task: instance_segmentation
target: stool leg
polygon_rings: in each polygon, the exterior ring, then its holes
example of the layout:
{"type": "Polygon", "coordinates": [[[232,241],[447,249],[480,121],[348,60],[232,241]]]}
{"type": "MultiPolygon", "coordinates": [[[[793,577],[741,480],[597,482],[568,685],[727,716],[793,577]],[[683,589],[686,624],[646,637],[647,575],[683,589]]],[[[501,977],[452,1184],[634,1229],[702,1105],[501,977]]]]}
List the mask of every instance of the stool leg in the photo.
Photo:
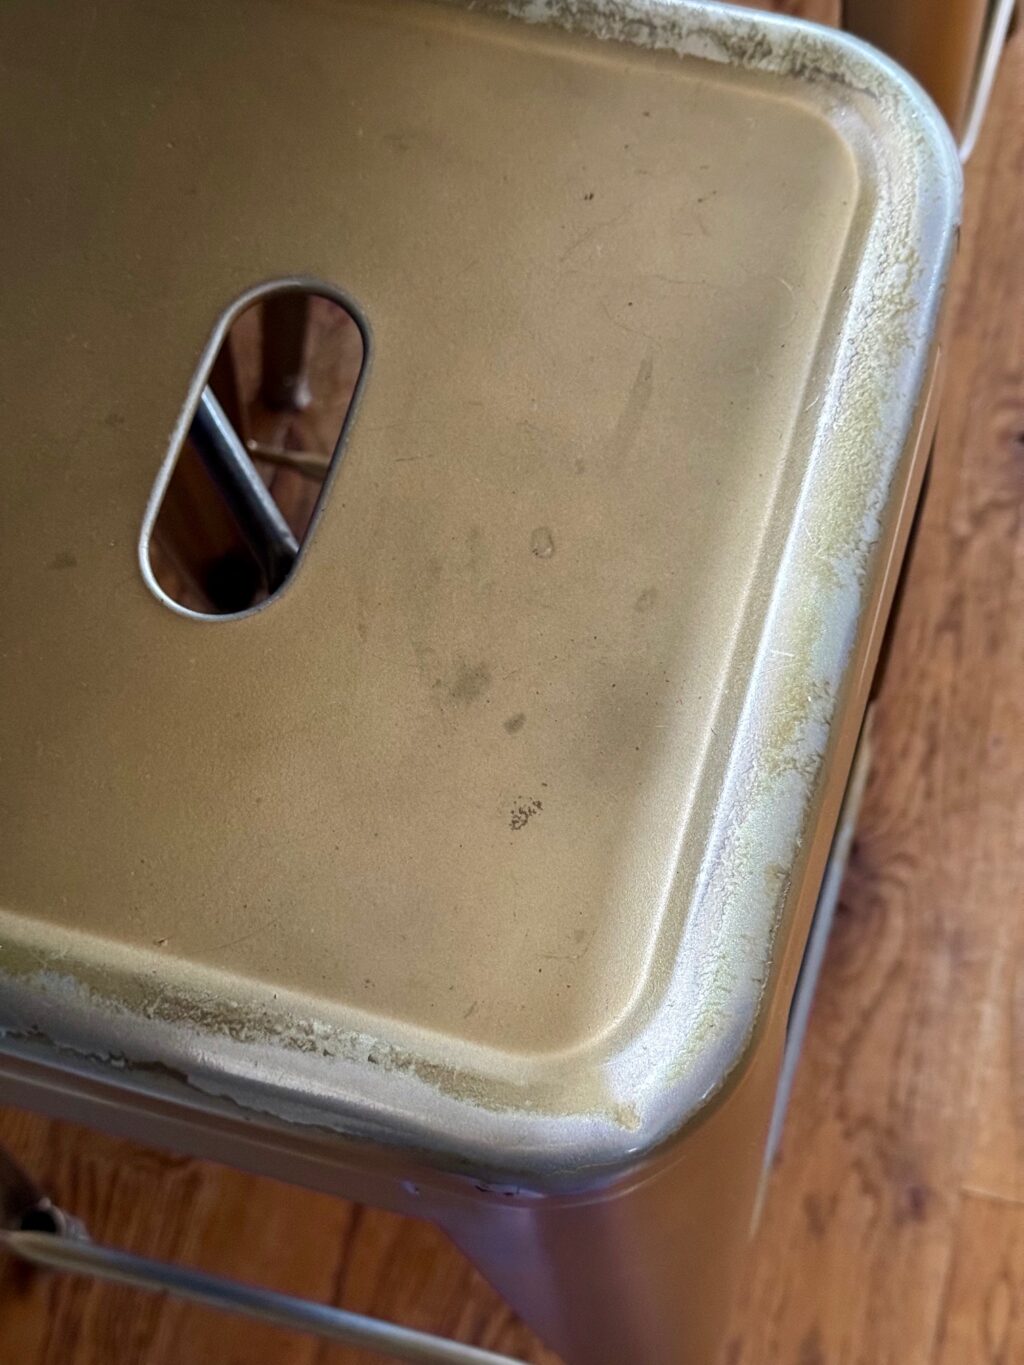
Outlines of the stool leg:
{"type": "Polygon", "coordinates": [[[0,1230],[21,1230],[54,1233],[82,1238],[86,1236],[84,1228],[80,1221],[70,1217],[57,1207],[6,1149],[0,1146],[0,1230]]]}
{"type": "Polygon", "coordinates": [[[569,1365],[715,1365],[727,1327],[730,1307],[750,1234],[781,1050],[778,1043],[765,1040],[745,1076],[707,1118],[635,1183],[583,1200],[538,1200],[536,1208],[508,1202],[443,1220],[448,1232],[513,1307],[569,1365]]]}

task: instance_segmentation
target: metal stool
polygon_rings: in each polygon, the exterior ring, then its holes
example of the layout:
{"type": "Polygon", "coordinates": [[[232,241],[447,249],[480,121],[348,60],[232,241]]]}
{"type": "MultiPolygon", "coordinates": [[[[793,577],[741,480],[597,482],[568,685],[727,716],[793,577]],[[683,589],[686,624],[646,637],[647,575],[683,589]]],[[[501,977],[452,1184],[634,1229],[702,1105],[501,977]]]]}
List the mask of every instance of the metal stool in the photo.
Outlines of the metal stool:
{"type": "MultiPolygon", "coordinates": [[[[794,992],[935,420],[938,322],[959,217],[959,161],[939,114],[900,69],[838,33],[705,5],[242,4],[112,3],[91,14],[11,0],[0,13],[0,47],[24,58],[1,90],[8,190],[0,211],[9,293],[1,330],[6,688],[0,722],[5,830],[0,921],[0,1071],[3,1100],[435,1220],[569,1365],[705,1365],[713,1359],[752,1222],[794,992]],[[302,284],[341,291],[366,330],[367,360],[343,455],[292,574],[261,608],[207,620],[170,602],[136,563],[230,319],[257,295],[302,284]]],[[[4,1234],[20,1255],[225,1302],[422,1360],[495,1358],[95,1248],[54,1230],[4,1234]]]]}

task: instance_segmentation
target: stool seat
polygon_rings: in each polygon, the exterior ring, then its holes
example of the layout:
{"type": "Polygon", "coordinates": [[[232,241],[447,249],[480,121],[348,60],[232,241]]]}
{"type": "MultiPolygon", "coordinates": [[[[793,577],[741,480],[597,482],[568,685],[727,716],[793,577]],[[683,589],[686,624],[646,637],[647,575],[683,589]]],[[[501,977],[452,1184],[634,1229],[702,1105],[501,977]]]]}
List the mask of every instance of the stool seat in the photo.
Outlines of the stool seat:
{"type": "Polygon", "coordinates": [[[1,12],[5,297],[1,329],[4,704],[0,712],[4,853],[0,873],[0,1017],[8,1047],[139,1090],[218,1098],[247,1114],[417,1153],[426,1164],[528,1194],[572,1193],[635,1167],[726,1093],[766,1038],[776,1068],[788,1000],[838,809],[927,445],[937,323],[959,212],[959,163],[938,117],[908,77],[855,41],[806,26],[694,5],[259,4],[113,0],[95,10],[62,4],[50,24],[15,2],[1,12]],[[212,622],[168,601],[144,566],[158,487],[229,323],[266,283],[303,280],[337,293],[366,329],[367,361],[342,453],[293,577],[265,607],[212,622]]]}

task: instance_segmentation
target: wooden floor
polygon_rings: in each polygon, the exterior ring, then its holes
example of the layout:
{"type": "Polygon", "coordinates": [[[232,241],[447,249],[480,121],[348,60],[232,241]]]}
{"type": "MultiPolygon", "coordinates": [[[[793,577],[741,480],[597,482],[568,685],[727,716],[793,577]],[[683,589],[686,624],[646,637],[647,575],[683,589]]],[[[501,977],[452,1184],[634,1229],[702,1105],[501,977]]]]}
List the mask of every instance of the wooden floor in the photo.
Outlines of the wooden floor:
{"type": "MultiPolygon", "coordinates": [[[[969,170],[966,220],[954,302],[946,397],[933,482],[879,717],[876,766],[772,1186],[723,1365],[1006,1365],[1024,1361],[1024,354],[1024,32],[1013,40],[983,141],[969,170]]],[[[555,1362],[431,1228],[6,1110],[0,1116],[0,1136],[101,1239],[457,1335],[542,1365],[555,1362]]],[[[23,1273],[0,1267],[0,1361],[28,1365],[353,1365],[370,1357],[127,1291],[23,1273]]]]}

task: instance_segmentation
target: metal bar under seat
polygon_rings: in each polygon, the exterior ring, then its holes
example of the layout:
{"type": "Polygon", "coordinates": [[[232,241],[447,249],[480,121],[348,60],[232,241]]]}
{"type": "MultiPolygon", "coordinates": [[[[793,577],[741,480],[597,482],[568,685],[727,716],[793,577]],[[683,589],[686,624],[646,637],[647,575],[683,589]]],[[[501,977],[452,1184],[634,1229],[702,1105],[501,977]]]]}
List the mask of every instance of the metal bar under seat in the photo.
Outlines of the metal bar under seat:
{"type": "Polygon", "coordinates": [[[298,552],[298,543],[269,490],[260,477],[238,435],[208,384],[203,390],[190,429],[190,438],[212,479],[220,491],[242,535],[264,572],[269,594],[275,592],[291,569],[298,552]]]}
{"type": "Polygon", "coordinates": [[[90,1242],[78,1237],[40,1231],[0,1231],[0,1248],[23,1260],[51,1269],[85,1275],[149,1291],[165,1292],[186,1300],[339,1342],[372,1350],[400,1361],[447,1365],[522,1365],[513,1358],[377,1319],[174,1264],[146,1258],[90,1242]]]}

